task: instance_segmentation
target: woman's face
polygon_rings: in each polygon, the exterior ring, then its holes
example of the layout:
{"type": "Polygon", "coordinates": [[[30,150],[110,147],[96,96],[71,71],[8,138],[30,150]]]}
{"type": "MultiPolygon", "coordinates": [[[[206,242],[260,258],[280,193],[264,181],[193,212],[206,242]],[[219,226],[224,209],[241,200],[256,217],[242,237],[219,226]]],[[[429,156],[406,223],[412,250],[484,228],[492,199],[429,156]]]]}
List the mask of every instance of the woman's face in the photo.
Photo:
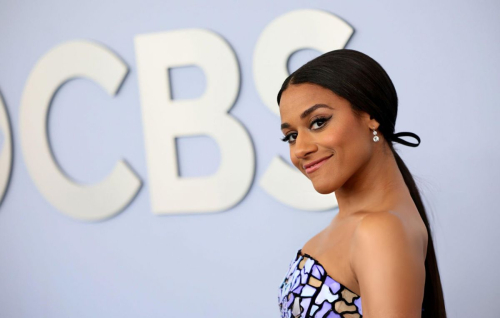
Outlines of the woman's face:
{"type": "MultiPolygon", "coordinates": [[[[379,125],[377,121],[364,112],[360,118],[356,117],[352,111],[350,103],[330,90],[314,84],[305,83],[301,84],[291,84],[282,94],[280,102],[280,114],[284,138],[289,144],[291,162],[311,180],[315,189],[320,193],[325,194],[334,192],[352,178],[353,182],[371,158],[374,145],[372,128],[376,129],[379,125]],[[321,159],[317,166],[306,167],[310,164],[321,159]]],[[[380,139],[379,144],[383,142],[381,134],[379,134],[380,139]]]]}

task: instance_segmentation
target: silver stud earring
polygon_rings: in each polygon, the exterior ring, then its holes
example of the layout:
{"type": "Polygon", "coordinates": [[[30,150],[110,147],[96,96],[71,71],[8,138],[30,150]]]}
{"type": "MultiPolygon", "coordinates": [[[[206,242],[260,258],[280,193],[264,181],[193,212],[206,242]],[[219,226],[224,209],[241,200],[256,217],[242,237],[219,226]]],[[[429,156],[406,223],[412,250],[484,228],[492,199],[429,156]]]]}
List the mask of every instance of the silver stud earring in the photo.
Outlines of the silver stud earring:
{"type": "Polygon", "coordinates": [[[379,141],[379,137],[377,136],[377,132],[374,128],[373,133],[374,136],[373,139],[374,142],[378,142],[379,141]]]}

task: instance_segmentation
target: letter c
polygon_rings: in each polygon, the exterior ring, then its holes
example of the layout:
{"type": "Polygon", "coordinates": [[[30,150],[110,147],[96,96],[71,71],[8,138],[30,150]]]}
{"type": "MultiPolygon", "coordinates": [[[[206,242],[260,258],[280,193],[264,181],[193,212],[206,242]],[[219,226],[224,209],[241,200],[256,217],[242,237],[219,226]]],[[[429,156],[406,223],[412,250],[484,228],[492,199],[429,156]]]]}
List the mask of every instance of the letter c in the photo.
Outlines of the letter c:
{"type": "Polygon", "coordinates": [[[106,178],[97,184],[89,185],[83,185],[75,183],[63,173],[57,165],[51,152],[47,132],[47,117],[53,95],[68,80],[75,77],[85,77],[98,83],[111,96],[115,95],[128,71],[127,65],[112,52],[103,46],[87,41],[70,41],[57,46],[41,57],[29,75],[22,97],[20,108],[20,127],[21,145],[24,159],[30,175],[38,189],[46,199],[62,213],[78,220],[95,221],[108,218],[118,213],[129,204],[141,187],[141,180],[123,160],[118,161],[113,170],[106,178]]]}

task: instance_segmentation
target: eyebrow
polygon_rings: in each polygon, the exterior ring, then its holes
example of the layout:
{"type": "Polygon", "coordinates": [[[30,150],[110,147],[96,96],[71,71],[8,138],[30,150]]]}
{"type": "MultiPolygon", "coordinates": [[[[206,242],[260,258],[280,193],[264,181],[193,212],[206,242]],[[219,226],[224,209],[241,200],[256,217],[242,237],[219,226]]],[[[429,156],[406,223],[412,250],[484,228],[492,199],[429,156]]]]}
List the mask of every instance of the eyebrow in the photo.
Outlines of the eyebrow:
{"type": "MultiPolygon", "coordinates": [[[[319,108],[328,108],[333,110],[333,108],[325,104],[316,104],[312,106],[304,111],[300,116],[301,119],[303,119],[319,108]]],[[[281,123],[281,129],[289,128],[291,124],[287,123],[283,123],[282,125],[281,123]]]]}

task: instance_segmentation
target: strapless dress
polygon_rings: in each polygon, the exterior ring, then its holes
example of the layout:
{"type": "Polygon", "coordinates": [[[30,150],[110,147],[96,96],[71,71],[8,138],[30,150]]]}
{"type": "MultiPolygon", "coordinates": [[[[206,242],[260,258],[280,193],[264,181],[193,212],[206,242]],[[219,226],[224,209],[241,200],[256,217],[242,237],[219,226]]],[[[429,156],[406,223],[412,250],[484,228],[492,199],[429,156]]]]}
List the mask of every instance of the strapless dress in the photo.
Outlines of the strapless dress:
{"type": "Polygon", "coordinates": [[[362,318],[361,297],[337,281],[327,274],[325,269],[318,261],[308,254],[304,253],[299,249],[295,257],[290,264],[288,271],[280,285],[278,299],[281,318],[362,318]]]}

